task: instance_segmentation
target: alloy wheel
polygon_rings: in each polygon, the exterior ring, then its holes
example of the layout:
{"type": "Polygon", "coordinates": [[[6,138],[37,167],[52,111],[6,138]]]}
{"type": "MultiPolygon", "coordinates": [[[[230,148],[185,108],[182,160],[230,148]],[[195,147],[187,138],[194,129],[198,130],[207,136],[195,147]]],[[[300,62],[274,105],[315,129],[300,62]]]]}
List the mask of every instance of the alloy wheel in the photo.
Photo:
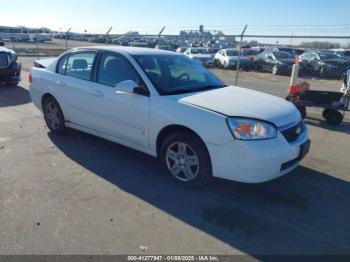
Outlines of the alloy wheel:
{"type": "Polygon", "coordinates": [[[50,102],[46,104],[45,111],[45,117],[50,128],[55,130],[56,129],[59,127],[61,120],[59,114],[59,110],[55,104],[51,102],[50,102]]]}
{"type": "Polygon", "coordinates": [[[199,163],[199,159],[195,151],[187,144],[183,142],[174,142],[167,148],[166,153],[166,157],[165,155],[167,167],[171,174],[177,179],[182,181],[187,182],[191,181],[195,179],[199,172],[200,165],[199,163]]]}

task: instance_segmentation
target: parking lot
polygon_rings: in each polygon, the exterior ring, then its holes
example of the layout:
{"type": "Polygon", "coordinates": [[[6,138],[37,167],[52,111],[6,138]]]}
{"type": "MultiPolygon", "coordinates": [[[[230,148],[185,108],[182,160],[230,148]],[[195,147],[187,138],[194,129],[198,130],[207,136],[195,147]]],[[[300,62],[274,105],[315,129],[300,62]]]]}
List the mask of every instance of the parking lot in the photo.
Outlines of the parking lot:
{"type": "MultiPolygon", "coordinates": [[[[46,129],[42,114],[30,103],[28,73],[34,58],[19,57],[23,64],[22,81],[18,87],[0,87],[0,182],[2,186],[0,193],[0,254],[207,254],[247,254],[254,257],[267,254],[349,254],[350,250],[350,162],[349,158],[350,140],[350,125],[349,114],[341,126],[333,127],[326,124],[318,110],[310,110],[306,122],[310,130],[312,145],[311,151],[298,169],[290,174],[268,183],[251,185],[215,179],[207,188],[199,190],[189,190],[173,185],[160,168],[156,159],[111,142],[72,130],[64,137],[54,135],[46,129]]],[[[288,78],[253,72],[242,72],[239,81],[239,85],[284,97],[289,84],[288,78]]],[[[312,89],[339,90],[341,81],[310,80],[312,89]]],[[[229,83],[234,83],[235,72],[213,69],[215,73],[229,83]]]]}

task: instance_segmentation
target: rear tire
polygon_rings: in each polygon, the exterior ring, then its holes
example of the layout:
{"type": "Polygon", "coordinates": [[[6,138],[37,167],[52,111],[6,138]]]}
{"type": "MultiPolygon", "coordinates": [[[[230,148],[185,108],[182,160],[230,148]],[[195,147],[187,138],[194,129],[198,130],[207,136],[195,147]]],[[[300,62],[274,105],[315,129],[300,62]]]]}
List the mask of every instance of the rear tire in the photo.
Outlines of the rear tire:
{"type": "Polygon", "coordinates": [[[43,102],[43,112],[45,120],[46,123],[49,129],[54,133],[58,134],[63,135],[66,131],[65,121],[63,113],[58,103],[52,96],[46,98],[43,102]]]}
{"type": "Polygon", "coordinates": [[[197,136],[185,131],[178,131],[166,137],[161,146],[160,153],[160,158],[163,166],[169,173],[172,180],[176,183],[184,187],[191,188],[197,188],[205,186],[209,182],[212,177],[212,170],[210,157],[207,149],[205,145],[197,136]]]}
{"type": "Polygon", "coordinates": [[[338,125],[342,123],[343,119],[343,114],[336,110],[330,110],[325,113],[325,118],[328,124],[333,125],[338,125]]]}
{"type": "Polygon", "coordinates": [[[332,111],[329,109],[324,109],[322,113],[323,118],[326,119],[326,115],[327,115],[329,111],[332,111]]]}

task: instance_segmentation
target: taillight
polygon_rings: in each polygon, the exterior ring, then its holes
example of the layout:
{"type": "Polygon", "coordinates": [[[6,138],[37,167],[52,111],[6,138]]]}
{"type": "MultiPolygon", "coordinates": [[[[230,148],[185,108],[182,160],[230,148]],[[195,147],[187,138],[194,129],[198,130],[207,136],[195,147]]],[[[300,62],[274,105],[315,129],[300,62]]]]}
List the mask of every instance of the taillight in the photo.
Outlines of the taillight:
{"type": "Polygon", "coordinates": [[[32,70],[29,71],[29,77],[28,75],[29,81],[29,83],[32,83],[32,70]]]}

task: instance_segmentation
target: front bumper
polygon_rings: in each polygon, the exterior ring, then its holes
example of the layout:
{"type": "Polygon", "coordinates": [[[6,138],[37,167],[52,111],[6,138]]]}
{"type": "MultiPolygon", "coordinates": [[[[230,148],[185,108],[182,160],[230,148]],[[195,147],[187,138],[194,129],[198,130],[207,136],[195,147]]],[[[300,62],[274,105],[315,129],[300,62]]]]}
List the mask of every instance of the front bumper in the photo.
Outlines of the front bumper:
{"type": "Polygon", "coordinates": [[[0,68],[0,83],[4,82],[9,83],[17,83],[22,79],[20,78],[21,72],[21,64],[19,63],[13,63],[7,68],[0,68]]]}
{"type": "Polygon", "coordinates": [[[225,145],[221,145],[207,144],[212,162],[213,176],[236,181],[248,183],[256,183],[265,182],[282,176],[290,172],[296,168],[301,160],[301,146],[308,143],[308,131],[306,126],[304,132],[300,135],[298,139],[290,144],[280,132],[275,139],[252,141],[245,141],[235,140],[225,145]]]}

